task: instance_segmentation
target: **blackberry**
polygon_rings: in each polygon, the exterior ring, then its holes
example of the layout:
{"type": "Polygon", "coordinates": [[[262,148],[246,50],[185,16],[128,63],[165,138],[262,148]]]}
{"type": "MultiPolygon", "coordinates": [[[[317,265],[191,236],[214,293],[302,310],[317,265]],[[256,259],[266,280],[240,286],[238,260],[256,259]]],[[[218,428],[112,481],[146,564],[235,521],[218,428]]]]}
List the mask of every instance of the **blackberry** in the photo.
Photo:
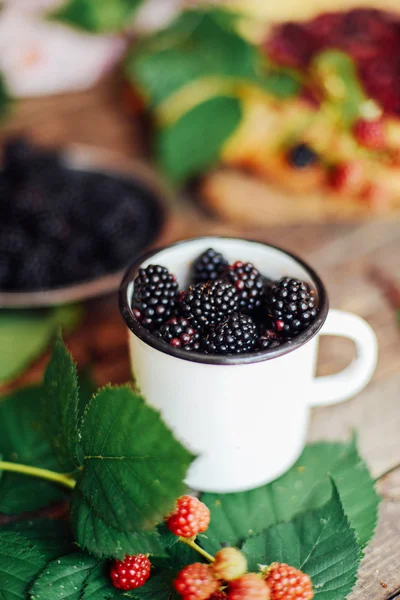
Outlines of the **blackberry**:
{"type": "Polygon", "coordinates": [[[256,324],[250,316],[240,313],[234,313],[227,318],[224,322],[215,327],[204,341],[204,349],[207,353],[224,355],[239,354],[250,352],[254,349],[257,343],[258,335],[256,324]]]}
{"type": "Polygon", "coordinates": [[[11,266],[9,258],[5,255],[0,254],[0,289],[7,289],[8,287],[12,272],[11,266]]]}
{"type": "Polygon", "coordinates": [[[306,328],[314,319],[318,313],[315,304],[314,293],[306,282],[288,277],[284,277],[277,283],[276,287],[272,289],[266,299],[266,308],[268,316],[271,320],[274,330],[286,338],[296,335],[306,328]]]}
{"type": "Polygon", "coordinates": [[[313,165],[318,161],[318,157],[314,150],[305,143],[302,143],[297,145],[290,150],[288,154],[288,160],[291,165],[295,168],[299,169],[303,169],[313,165]]]}
{"type": "Polygon", "coordinates": [[[277,333],[271,330],[264,330],[261,334],[258,340],[257,345],[258,350],[265,350],[275,348],[281,345],[283,341],[277,334],[277,333]]]}
{"type": "Polygon", "coordinates": [[[201,330],[207,327],[216,325],[222,321],[231,314],[239,310],[239,300],[235,289],[231,284],[217,280],[215,281],[210,281],[204,284],[199,283],[182,292],[180,297],[179,308],[181,315],[187,318],[195,328],[201,330]]]}
{"type": "Polygon", "coordinates": [[[174,317],[168,321],[156,332],[156,336],[172,346],[185,349],[185,350],[198,351],[200,348],[200,333],[194,328],[193,328],[188,320],[182,317],[174,317]]]}
{"type": "Polygon", "coordinates": [[[52,256],[51,248],[43,245],[31,248],[27,254],[20,258],[16,271],[15,288],[19,290],[42,290],[47,288],[51,284],[52,256]]]}
{"type": "Polygon", "coordinates": [[[224,279],[233,285],[237,291],[239,298],[239,309],[244,312],[249,312],[261,306],[264,292],[264,278],[254,266],[250,263],[246,263],[238,261],[228,267],[224,279]]]}
{"type": "Polygon", "coordinates": [[[133,301],[134,314],[143,326],[149,329],[155,328],[161,325],[172,317],[176,307],[178,288],[178,284],[174,275],[168,272],[167,268],[157,265],[150,265],[144,269],[140,269],[139,273],[134,282],[133,301]]]}
{"type": "Polygon", "coordinates": [[[209,248],[198,257],[193,264],[192,269],[193,283],[205,283],[208,281],[218,279],[223,273],[228,265],[228,262],[221,253],[217,252],[212,248],[209,248]]]}

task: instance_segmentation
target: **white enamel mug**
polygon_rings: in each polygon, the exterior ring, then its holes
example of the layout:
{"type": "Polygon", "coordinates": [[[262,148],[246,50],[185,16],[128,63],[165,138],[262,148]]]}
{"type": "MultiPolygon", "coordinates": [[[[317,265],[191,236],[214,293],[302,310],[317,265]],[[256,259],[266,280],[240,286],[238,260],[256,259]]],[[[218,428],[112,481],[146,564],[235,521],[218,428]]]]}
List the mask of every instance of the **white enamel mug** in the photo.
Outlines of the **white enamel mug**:
{"type": "Polygon", "coordinates": [[[192,489],[224,493],[250,489],[269,482],[287,470],[296,460],[304,447],[311,407],[328,405],[346,400],[363,389],[372,377],[377,362],[377,341],[371,327],[358,316],[337,310],[328,310],[328,301],[325,288],[318,275],[300,259],[278,248],[258,242],[232,238],[204,237],[184,241],[144,255],[130,267],[121,285],[120,304],[122,315],[130,331],[130,349],[133,376],[148,403],[158,409],[179,440],[197,456],[188,473],[186,483],[192,489]],[[131,305],[133,282],[139,268],[154,264],[165,266],[176,275],[181,288],[188,285],[191,264],[199,254],[211,247],[222,253],[230,263],[239,260],[252,263],[265,275],[276,280],[284,276],[290,276],[307,281],[316,289],[319,311],[316,320],[303,332],[294,339],[270,350],[248,354],[224,357],[190,352],[171,346],[156,338],[140,325],[133,315],[131,305]],[[357,353],[355,360],[339,374],[315,378],[318,342],[321,335],[344,336],[354,341],[357,353]]]}

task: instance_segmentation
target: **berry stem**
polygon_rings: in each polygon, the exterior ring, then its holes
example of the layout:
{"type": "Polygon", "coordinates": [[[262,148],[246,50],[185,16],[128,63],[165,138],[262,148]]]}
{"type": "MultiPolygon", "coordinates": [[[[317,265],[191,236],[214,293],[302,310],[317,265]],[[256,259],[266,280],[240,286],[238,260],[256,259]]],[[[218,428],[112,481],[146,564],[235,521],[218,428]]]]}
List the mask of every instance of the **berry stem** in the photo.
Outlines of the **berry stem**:
{"type": "Polygon", "coordinates": [[[40,478],[55,482],[71,489],[75,487],[77,481],[66,475],[45,469],[30,466],[21,464],[3,461],[0,461],[0,471],[14,472],[26,475],[40,478]]]}
{"type": "Polygon", "coordinates": [[[204,550],[191,538],[178,537],[179,541],[185,543],[204,557],[210,562],[215,562],[215,558],[209,554],[209,553],[204,550]]]}

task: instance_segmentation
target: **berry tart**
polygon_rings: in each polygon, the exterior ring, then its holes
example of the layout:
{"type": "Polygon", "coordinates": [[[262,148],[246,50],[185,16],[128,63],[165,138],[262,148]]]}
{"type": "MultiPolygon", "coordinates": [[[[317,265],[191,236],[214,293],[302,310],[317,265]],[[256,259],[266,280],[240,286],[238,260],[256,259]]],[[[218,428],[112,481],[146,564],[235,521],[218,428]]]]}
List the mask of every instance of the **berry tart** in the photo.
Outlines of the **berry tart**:
{"type": "Polygon", "coordinates": [[[159,51],[153,39],[144,40],[140,50],[132,52],[127,64],[128,78],[152,114],[160,162],[170,177],[180,183],[202,174],[200,193],[206,204],[225,218],[251,223],[360,218],[381,213],[397,213],[400,208],[400,16],[397,3],[391,0],[358,2],[350,0],[339,1],[336,13],[328,0],[271,3],[254,0],[225,1],[225,9],[212,7],[187,11],[157,37],[164,39],[166,50],[159,51]],[[191,36],[182,35],[190,26],[191,36]],[[183,62],[174,60],[179,52],[183,62]]]}

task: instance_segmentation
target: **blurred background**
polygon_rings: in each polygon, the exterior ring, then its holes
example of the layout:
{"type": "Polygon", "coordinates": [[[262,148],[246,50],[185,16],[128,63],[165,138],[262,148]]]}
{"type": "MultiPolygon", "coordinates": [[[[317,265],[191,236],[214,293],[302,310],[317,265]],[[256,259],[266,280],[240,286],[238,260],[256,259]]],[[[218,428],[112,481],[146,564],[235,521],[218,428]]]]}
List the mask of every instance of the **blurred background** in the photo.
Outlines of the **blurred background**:
{"type": "MultiPolygon", "coordinates": [[[[367,319],[377,332],[382,353],[375,381],[388,385],[398,377],[400,342],[397,321],[400,305],[400,11],[397,0],[323,0],[266,2],[262,0],[198,2],[190,0],[3,0],[0,9],[0,143],[2,167],[0,174],[0,386],[1,393],[41,379],[50,341],[61,324],[75,359],[98,385],[130,380],[125,327],[119,315],[116,292],[125,268],[138,253],[155,245],[195,235],[220,234],[257,238],[296,253],[312,264],[328,285],[332,306],[355,312],[367,319]]],[[[345,367],[354,350],[343,340],[322,349],[319,373],[325,374],[345,367]]]]}

